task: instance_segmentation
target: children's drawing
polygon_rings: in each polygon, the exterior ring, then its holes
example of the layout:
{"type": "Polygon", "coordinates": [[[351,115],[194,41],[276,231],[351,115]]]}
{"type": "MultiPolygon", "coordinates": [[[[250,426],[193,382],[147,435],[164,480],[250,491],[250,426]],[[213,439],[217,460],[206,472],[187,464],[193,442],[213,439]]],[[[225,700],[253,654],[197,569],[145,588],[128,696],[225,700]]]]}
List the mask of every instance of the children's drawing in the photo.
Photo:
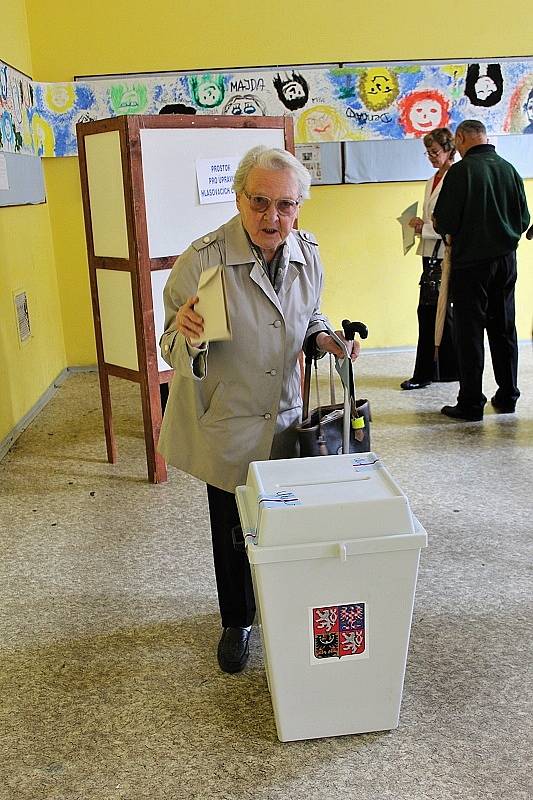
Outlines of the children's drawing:
{"type": "Polygon", "coordinates": [[[197,113],[197,109],[191,106],[186,105],[182,103],[174,103],[165,105],[159,110],[158,114],[174,114],[193,115],[197,113]]]}
{"type": "Polygon", "coordinates": [[[524,107],[524,111],[528,119],[528,123],[523,130],[523,134],[533,134],[533,87],[532,87],[525,102],[524,107]]]}
{"type": "Polygon", "coordinates": [[[299,143],[316,142],[341,141],[345,132],[345,127],[343,119],[336,109],[331,106],[322,104],[313,107],[300,114],[296,124],[296,141],[299,143]]]}
{"type": "Polygon", "coordinates": [[[140,114],[146,111],[148,103],[147,87],[141,83],[131,84],[118,84],[112,85],[109,91],[109,100],[115,115],[140,114]]]}
{"type": "Polygon", "coordinates": [[[195,75],[190,77],[189,82],[190,90],[194,103],[201,108],[213,108],[220,105],[225,95],[224,76],[220,74],[212,76],[211,75],[201,76],[195,75]]]}
{"type": "Polygon", "coordinates": [[[31,126],[34,149],[35,153],[40,156],[53,156],[55,153],[55,138],[53,129],[43,117],[37,113],[33,113],[31,121],[31,126]]]}
{"type": "Polygon", "coordinates": [[[500,102],[503,92],[503,78],[501,68],[499,64],[490,64],[482,63],[480,64],[469,64],[466,76],[464,92],[472,105],[480,107],[491,107],[500,102]]]}
{"type": "Polygon", "coordinates": [[[23,98],[22,83],[19,81],[13,81],[11,85],[11,95],[13,115],[15,121],[19,126],[22,124],[23,116],[23,98]]]}
{"type": "Polygon", "coordinates": [[[250,94],[248,95],[235,95],[229,99],[223,108],[222,113],[225,115],[241,116],[256,115],[264,116],[266,112],[264,106],[258,98],[250,94]]]}
{"type": "Polygon", "coordinates": [[[356,140],[398,139],[421,136],[438,126],[455,126],[466,118],[478,118],[486,125],[489,135],[533,133],[533,59],[505,60],[498,64],[412,63],[313,67],[306,70],[270,68],[255,71],[182,73],[141,77],[113,81],[99,80],[52,83],[35,82],[0,61],[0,150],[56,156],[76,155],[76,123],[127,114],[177,113],[182,114],[279,115],[281,104],[294,118],[296,142],[302,144],[356,140]]]}
{"type": "Polygon", "coordinates": [[[395,100],[399,92],[399,88],[398,79],[394,72],[384,67],[376,67],[365,70],[362,74],[359,81],[359,92],[364,105],[371,110],[381,110],[390,106],[395,100]]]}
{"type": "Polygon", "coordinates": [[[6,150],[14,150],[14,128],[11,115],[7,110],[4,110],[0,117],[0,130],[2,138],[2,145],[6,150]]]}
{"type": "Polygon", "coordinates": [[[0,65],[0,104],[6,104],[8,99],[8,70],[7,65],[0,65]]]}
{"type": "Polygon", "coordinates": [[[309,89],[308,84],[304,77],[299,73],[292,71],[291,77],[286,73],[283,79],[279,73],[273,78],[273,84],[279,99],[287,109],[294,111],[305,106],[309,97],[309,89]]]}
{"type": "Polygon", "coordinates": [[[449,116],[449,102],[439,90],[425,90],[412,92],[399,100],[398,105],[400,112],[399,121],[406,133],[421,136],[438,127],[444,127],[448,124],[449,116]]]}
{"type": "Polygon", "coordinates": [[[44,101],[47,108],[51,111],[57,114],[61,114],[69,111],[73,108],[75,99],[75,92],[72,84],[48,84],[44,94],[44,101]]]}

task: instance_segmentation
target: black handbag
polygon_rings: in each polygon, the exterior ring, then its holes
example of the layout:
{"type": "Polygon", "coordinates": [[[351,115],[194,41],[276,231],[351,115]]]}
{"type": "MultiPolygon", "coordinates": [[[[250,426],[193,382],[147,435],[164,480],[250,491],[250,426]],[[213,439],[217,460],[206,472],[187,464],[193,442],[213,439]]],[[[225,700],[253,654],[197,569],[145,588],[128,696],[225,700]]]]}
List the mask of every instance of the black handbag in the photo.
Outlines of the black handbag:
{"type": "MultiPolygon", "coordinates": [[[[301,457],[343,454],[344,433],[344,403],[336,404],[332,363],[334,358],[330,355],[330,404],[320,405],[317,363],[316,357],[306,355],[303,396],[303,421],[297,428],[301,457]],[[309,407],[311,376],[311,367],[314,360],[318,407],[309,413],[309,407]]],[[[350,395],[349,453],[362,453],[370,451],[370,427],[371,417],[369,401],[365,399],[356,399],[353,375],[353,368],[351,360],[347,358],[349,365],[349,386],[344,388],[350,395]]]]}
{"type": "Polygon", "coordinates": [[[429,258],[426,266],[424,266],[422,275],[419,283],[420,289],[420,305],[436,305],[438,301],[442,272],[441,264],[443,260],[437,256],[442,241],[439,239],[435,244],[432,254],[429,258]]]}

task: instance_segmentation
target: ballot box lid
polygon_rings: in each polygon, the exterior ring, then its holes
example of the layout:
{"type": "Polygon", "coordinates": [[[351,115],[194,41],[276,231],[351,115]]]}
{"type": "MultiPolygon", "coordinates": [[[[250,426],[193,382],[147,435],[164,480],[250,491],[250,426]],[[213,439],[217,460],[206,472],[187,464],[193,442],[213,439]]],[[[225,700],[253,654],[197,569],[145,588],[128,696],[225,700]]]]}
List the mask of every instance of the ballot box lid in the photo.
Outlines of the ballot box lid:
{"type": "Polygon", "coordinates": [[[249,467],[246,486],[238,488],[237,494],[244,534],[253,537],[255,545],[268,547],[316,542],[347,541],[355,539],[411,534],[415,532],[414,518],[407,498],[377,455],[370,453],[252,462],[249,467]]]}

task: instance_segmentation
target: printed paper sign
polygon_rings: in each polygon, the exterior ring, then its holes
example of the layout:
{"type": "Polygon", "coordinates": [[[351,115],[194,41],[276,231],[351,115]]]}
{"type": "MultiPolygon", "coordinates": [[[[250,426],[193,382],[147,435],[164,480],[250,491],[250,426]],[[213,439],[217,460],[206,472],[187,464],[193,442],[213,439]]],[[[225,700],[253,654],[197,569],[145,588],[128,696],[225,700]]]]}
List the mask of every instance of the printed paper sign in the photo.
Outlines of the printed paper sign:
{"type": "Polygon", "coordinates": [[[239,162],[239,158],[234,157],[219,159],[197,159],[196,164],[197,179],[200,204],[230,202],[236,199],[232,188],[235,172],[239,162]]]}
{"type": "Polygon", "coordinates": [[[0,190],[9,190],[9,183],[7,171],[7,166],[6,157],[0,154],[0,190]]]}
{"type": "Polygon", "coordinates": [[[366,603],[361,602],[310,608],[310,621],[312,633],[312,650],[311,659],[312,663],[337,662],[341,659],[368,658],[368,653],[366,607],[366,603]]]}
{"type": "Polygon", "coordinates": [[[299,159],[308,170],[314,180],[319,181],[322,179],[320,144],[307,144],[307,145],[299,147],[298,154],[299,159]]]}

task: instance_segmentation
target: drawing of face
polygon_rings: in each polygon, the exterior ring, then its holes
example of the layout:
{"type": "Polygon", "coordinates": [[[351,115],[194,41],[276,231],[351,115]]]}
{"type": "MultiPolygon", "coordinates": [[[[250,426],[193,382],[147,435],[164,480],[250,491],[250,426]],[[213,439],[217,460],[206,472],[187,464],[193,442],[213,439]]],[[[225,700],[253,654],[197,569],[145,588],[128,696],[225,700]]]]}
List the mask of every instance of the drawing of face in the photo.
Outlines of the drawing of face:
{"type": "Polygon", "coordinates": [[[273,84],[280,100],[287,109],[291,110],[296,110],[303,107],[307,102],[309,95],[308,83],[302,75],[293,71],[291,76],[284,79],[278,73],[273,80],[273,84]]]}
{"type": "Polygon", "coordinates": [[[259,115],[265,115],[265,109],[257,98],[252,95],[234,95],[226,104],[223,109],[223,114],[238,116],[259,115]]]}
{"type": "Polygon", "coordinates": [[[422,99],[412,107],[408,115],[414,129],[420,131],[427,132],[439,126],[442,110],[439,103],[429,99],[422,99]]]}
{"type": "Polygon", "coordinates": [[[366,70],[361,77],[359,84],[359,91],[364,104],[369,108],[373,110],[380,110],[390,106],[397,96],[399,89],[398,82],[395,74],[388,69],[379,67],[366,70]]]}
{"type": "Polygon", "coordinates": [[[417,136],[427,133],[438,127],[446,127],[448,120],[448,102],[442,94],[435,90],[414,92],[402,98],[398,103],[400,114],[399,120],[407,133],[412,133],[417,136]]]}
{"type": "Polygon", "coordinates": [[[487,99],[490,95],[497,91],[497,87],[493,80],[487,75],[483,75],[475,83],[475,92],[478,99],[483,100],[487,99]]]}
{"type": "Polygon", "coordinates": [[[469,100],[472,105],[479,107],[490,107],[495,105],[500,102],[503,92],[503,75],[499,64],[477,63],[468,65],[465,82],[464,94],[469,100]]]}
{"type": "Polygon", "coordinates": [[[38,113],[34,113],[31,120],[32,137],[35,153],[40,156],[54,156],[55,152],[55,136],[52,128],[38,113]]]}
{"type": "Polygon", "coordinates": [[[215,84],[205,84],[199,87],[198,96],[200,104],[206,107],[211,107],[217,105],[221,100],[219,89],[215,84]]]}
{"type": "Polygon", "coordinates": [[[49,84],[46,89],[44,101],[47,107],[52,111],[59,114],[64,113],[72,108],[74,104],[75,96],[74,90],[72,86],[67,84],[49,84]]]}
{"type": "Polygon", "coordinates": [[[147,89],[145,85],[126,85],[118,84],[111,87],[109,95],[112,108],[116,115],[136,114],[143,113],[148,104],[147,89]]]}
{"type": "Polygon", "coordinates": [[[287,100],[290,101],[298,100],[305,97],[305,93],[304,89],[302,85],[294,81],[290,81],[284,85],[284,95],[287,100]]]}
{"type": "Polygon", "coordinates": [[[190,91],[195,104],[203,108],[212,108],[218,106],[223,100],[225,93],[223,76],[219,75],[214,76],[192,76],[189,80],[190,91]]]}
{"type": "Polygon", "coordinates": [[[297,139],[298,143],[329,141],[340,141],[343,128],[341,118],[333,107],[325,105],[318,105],[302,113],[299,118],[297,124],[297,139]]]}

